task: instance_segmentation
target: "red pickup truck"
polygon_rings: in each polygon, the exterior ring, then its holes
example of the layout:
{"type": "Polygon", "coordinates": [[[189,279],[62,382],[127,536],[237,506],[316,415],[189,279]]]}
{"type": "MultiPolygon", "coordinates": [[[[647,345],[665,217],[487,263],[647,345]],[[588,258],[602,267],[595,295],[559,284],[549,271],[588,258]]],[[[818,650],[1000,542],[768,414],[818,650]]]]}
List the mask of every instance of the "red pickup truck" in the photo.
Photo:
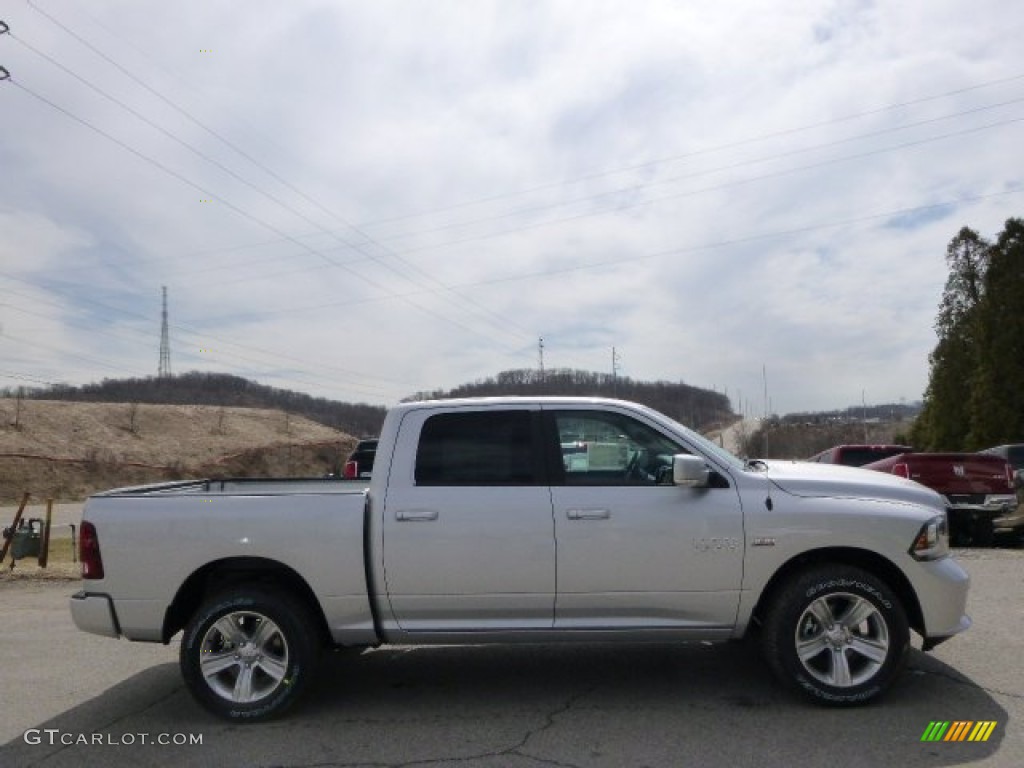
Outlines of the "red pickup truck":
{"type": "Polygon", "coordinates": [[[811,457],[807,461],[818,463],[831,464],[859,467],[892,456],[911,452],[915,449],[909,446],[886,444],[844,444],[834,446],[811,457]]]}
{"type": "Polygon", "coordinates": [[[949,520],[951,543],[960,546],[970,545],[987,546],[992,544],[996,532],[1024,532],[1024,507],[1019,508],[1014,490],[1014,470],[1005,459],[997,456],[973,453],[904,453],[867,464],[863,468],[890,473],[916,481],[942,494],[949,504],[949,520]]]}

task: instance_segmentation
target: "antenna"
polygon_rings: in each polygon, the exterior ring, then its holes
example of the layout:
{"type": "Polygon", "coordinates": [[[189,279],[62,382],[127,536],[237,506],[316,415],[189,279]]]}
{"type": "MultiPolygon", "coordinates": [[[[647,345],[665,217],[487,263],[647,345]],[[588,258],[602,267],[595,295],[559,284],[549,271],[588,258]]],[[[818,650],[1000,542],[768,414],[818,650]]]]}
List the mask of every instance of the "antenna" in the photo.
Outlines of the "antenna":
{"type": "Polygon", "coordinates": [[[171,376],[170,353],[168,325],[167,294],[167,290],[166,286],[162,286],[162,314],[161,333],[160,352],[158,374],[158,378],[167,378],[171,376]]]}
{"type": "Polygon", "coordinates": [[[538,341],[538,349],[539,369],[540,379],[543,381],[545,377],[544,354],[544,341],[541,336],[538,341]]]}

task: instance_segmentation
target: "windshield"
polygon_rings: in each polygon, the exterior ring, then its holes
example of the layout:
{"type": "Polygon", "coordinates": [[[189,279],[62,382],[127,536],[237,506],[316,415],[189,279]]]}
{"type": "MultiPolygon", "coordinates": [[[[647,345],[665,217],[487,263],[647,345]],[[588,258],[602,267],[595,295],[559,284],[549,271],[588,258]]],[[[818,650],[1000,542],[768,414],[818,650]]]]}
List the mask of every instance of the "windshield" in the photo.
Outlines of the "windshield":
{"type": "Polygon", "coordinates": [[[711,456],[723,464],[734,469],[745,469],[745,463],[723,447],[717,444],[682,424],[660,413],[660,415],[671,423],[675,429],[704,454],[711,456]]]}

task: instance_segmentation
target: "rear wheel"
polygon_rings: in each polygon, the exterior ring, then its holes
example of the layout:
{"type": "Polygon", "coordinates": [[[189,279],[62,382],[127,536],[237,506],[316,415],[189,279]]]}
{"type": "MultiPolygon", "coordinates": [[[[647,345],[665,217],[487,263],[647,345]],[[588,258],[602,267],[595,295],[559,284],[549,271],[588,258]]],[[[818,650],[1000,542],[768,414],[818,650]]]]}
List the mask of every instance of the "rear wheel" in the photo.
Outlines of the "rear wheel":
{"type": "Polygon", "coordinates": [[[180,665],[185,682],[193,696],[206,708],[225,719],[240,721],[264,720],[280,714],[293,704],[311,679],[320,651],[312,619],[300,604],[280,593],[243,588],[214,596],[203,604],[185,629],[180,651],[180,665]]]}
{"type": "Polygon", "coordinates": [[[850,705],[867,702],[884,692],[901,669],[909,643],[909,631],[904,609],[896,595],[884,581],[859,568],[838,565],[816,567],[798,574],[775,595],[766,617],[763,636],[764,648],[770,667],[784,681],[821,704],[850,705]]]}

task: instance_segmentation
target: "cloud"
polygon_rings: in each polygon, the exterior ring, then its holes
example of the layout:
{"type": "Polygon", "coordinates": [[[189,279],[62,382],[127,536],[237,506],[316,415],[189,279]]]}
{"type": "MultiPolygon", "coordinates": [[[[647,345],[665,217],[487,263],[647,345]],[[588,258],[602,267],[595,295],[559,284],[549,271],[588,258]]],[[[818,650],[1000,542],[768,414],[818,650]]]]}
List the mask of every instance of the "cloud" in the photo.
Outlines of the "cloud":
{"type": "Polygon", "coordinates": [[[754,395],[767,365],[773,406],[780,411],[846,406],[851,402],[918,398],[924,389],[947,241],[965,224],[992,236],[1022,205],[1015,167],[1024,87],[1011,11],[999,4],[826,2],[710,5],[548,2],[200,3],[113,2],[98,7],[56,0],[38,6],[89,46],[28,5],[9,5],[0,14],[18,38],[0,38],[0,52],[16,83],[0,83],[5,132],[0,147],[0,284],[5,290],[3,357],[15,372],[79,383],[113,375],[149,375],[156,371],[161,285],[170,288],[173,367],[231,372],[325,396],[388,403],[409,395],[536,364],[538,338],[544,336],[547,366],[609,370],[613,345],[633,378],[678,380],[754,395]],[[21,44],[30,44],[160,127],[159,131],[21,44]]]}

